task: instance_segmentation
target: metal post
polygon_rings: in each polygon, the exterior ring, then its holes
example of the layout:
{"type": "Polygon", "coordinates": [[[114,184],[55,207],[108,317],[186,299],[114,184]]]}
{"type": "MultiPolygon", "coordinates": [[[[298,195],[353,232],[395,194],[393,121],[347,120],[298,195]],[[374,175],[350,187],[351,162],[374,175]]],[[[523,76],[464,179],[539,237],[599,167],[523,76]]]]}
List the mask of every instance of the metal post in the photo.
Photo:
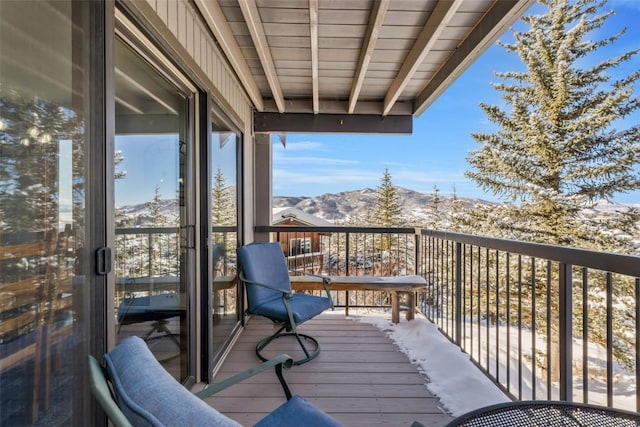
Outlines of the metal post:
{"type": "Polygon", "coordinates": [[[559,263],[559,352],[560,364],[559,368],[560,380],[560,400],[565,401],[573,401],[573,394],[572,387],[573,383],[572,372],[572,347],[573,343],[572,322],[572,265],[564,263],[559,263]]]}
{"type": "Polygon", "coordinates": [[[464,326],[462,323],[462,251],[462,245],[460,242],[456,242],[455,247],[455,293],[456,291],[455,300],[455,341],[460,348],[462,344],[462,329],[464,326]]]}

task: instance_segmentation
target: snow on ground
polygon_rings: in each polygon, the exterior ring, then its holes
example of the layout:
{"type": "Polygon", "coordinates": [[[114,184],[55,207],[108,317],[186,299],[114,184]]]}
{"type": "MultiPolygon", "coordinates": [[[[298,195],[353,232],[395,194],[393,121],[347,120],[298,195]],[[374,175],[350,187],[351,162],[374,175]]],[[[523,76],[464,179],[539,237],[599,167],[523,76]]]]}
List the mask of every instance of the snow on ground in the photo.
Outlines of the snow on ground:
{"type": "MultiPolygon", "coordinates": [[[[403,319],[396,325],[390,322],[388,313],[372,311],[365,312],[361,310],[352,319],[371,324],[387,334],[428,379],[425,387],[438,397],[445,410],[456,416],[484,406],[511,400],[470,361],[468,354],[462,351],[439,332],[437,326],[419,314],[410,322],[403,319]]],[[[636,393],[635,374],[624,370],[618,363],[614,363],[614,377],[613,381],[614,407],[634,411],[636,403],[636,393]]],[[[501,377],[501,383],[505,381],[504,376],[507,370],[504,361],[511,354],[511,378],[513,391],[518,389],[517,379],[522,376],[523,399],[532,398],[531,379],[532,375],[530,367],[526,362],[518,371],[517,354],[512,354],[514,350],[501,347],[499,356],[501,377]]],[[[594,370],[594,378],[589,378],[589,404],[607,405],[606,384],[603,374],[596,375],[594,370]]],[[[606,349],[589,342],[589,369],[605,371],[606,367],[606,349]]],[[[578,374],[574,373],[574,401],[582,402],[582,380],[578,374]]],[[[574,355],[579,358],[583,351],[581,339],[574,338],[574,355]]],[[[546,395],[546,384],[542,381],[536,383],[538,397],[546,395]]],[[[521,330],[523,343],[531,343],[532,337],[530,332],[521,330]]],[[[496,343],[496,328],[490,327],[491,342],[496,343]]],[[[512,342],[518,342],[517,329],[511,328],[512,342]]],[[[552,398],[556,399],[559,394],[556,384],[552,384],[552,398]]],[[[496,357],[494,346],[491,346],[491,365],[495,363],[496,357]]],[[[525,344],[522,351],[524,356],[531,356],[531,348],[527,349],[525,344]]],[[[537,336],[538,348],[543,348],[546,344],[537,336]]],[[[481,331],[483,337],[487,335],[484,325],[481,331]]],[[[468,329],[466,335],[467,340],[472,332],[468,329]]],[[[502,335],[501,342],[505,342],[506,338],[502,335]]]]}
{"type": "Polygon", "coordinates": [[[352,319],[371,324],[387,334],[408,357],[428,378],[426,386],[429,391],[439,398],[444,408],[454,416],[458,416],[475,409],[492,404],[511,401],[511,400],[469,360],[469,356],[463,352],[440,333],[436,325],[421,317],[417,317],[413,320],[408,322],[404,319],[397,325],[390,322],[387,315],[379,313],[366,315],[359,314],[352,319]]]}

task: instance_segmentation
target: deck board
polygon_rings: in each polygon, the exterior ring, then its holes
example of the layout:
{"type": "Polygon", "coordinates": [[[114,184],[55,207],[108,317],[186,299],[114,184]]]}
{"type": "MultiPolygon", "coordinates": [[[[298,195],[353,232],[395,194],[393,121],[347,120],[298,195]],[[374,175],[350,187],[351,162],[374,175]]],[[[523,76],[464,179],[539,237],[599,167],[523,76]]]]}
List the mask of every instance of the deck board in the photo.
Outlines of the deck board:
{"type": "MultiPolygon", "coordinates": [[[[426,388],[427,380],[390,339],[374,326],[347,318],[338,311],[326,313],[302,325],[299,331],[314,336],[321,343],[321,352],[316,359],[301,366],[295,366],[284,373],[293,393],[302,396],[333,416],[346,426],[410,426],[414,420],[430,427],[442,426],[454,419],[443,411],[439,402],[426,388]]],[[[252,425],[285,401],[283,393],[276,376],[269,370],[207,399],[208,404],[244,425],[252,425]]],[[[274,330],[272,324],[268,320],[253,317],[248,324],[214,378],[217,382],[233,374],[256,365],[259,361],[254,351],[256,342],[274,330]]],[[[273,343],[272,354],[287,353],[294,357],[298,356],[295,342],[283,338],[273,343]]]]}

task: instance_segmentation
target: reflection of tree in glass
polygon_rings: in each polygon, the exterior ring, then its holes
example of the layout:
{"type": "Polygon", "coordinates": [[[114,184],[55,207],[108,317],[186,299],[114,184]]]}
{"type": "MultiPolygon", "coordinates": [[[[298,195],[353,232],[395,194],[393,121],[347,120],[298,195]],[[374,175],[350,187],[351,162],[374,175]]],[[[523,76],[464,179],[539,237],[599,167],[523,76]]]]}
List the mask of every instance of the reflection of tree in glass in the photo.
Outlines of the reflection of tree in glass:
{"type": "Polygon", "coordinates": [[[214,180],[212,192],[212,224],[217,226],[228,225],[235,225],[236,219],[236,211],[233,191],[227,184],[222,170],[218,167],[214,180]]]}
{"type": "MultiPolygon", "coordinates": [[[[0,222],[3,232],[16,232],[53,230],[58,228],[58,171],[59,141],[73,139],[74,143],[82,140],[74,137],[82,131],[82,124],[73,112],[51,103],[35,98],[26,99],[11,93],[0,98],[0,222]],[[7,212],[10,208],[11,212],[20,212],[20,215],[11,215],[7,212]]],[[[74,181],[75,190],[80,190],[76,183],[74,181]]],[[[78,162],[74,158],[74,167],[78,162]]]]}

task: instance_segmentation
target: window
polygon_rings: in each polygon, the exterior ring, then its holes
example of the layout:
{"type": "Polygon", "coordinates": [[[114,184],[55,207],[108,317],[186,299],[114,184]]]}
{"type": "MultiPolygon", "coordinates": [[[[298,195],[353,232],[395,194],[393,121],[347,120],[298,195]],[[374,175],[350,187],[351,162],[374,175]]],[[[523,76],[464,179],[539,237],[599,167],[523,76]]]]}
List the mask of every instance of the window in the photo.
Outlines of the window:
{"type": "Polygon", "coordinates": [[[295,238],[290,240],[290,246],[289,244],[290,252],[290,256],[305,254],[311,253],[311,238],[306,237],[304,238],[295,238]]]}

